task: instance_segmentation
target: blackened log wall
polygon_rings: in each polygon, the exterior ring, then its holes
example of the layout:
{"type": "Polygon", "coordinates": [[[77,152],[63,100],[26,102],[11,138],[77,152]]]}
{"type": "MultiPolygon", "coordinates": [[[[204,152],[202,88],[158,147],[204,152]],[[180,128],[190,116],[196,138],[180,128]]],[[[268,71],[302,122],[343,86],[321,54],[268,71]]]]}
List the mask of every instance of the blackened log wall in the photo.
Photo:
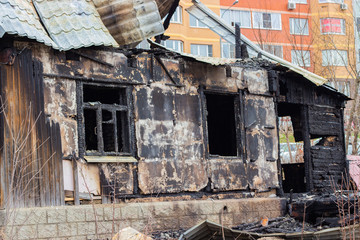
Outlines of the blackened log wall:
{"type": "Polygon", "coordinates": [[[0,206],[5,208],[18,207],[62,205],[64,201],[61,143],[60,138],[59,124],[48,121],[44,113],[44,97],[42,75],[42,64],[37,61],[33,61],[31,51],[26,49],[19,53],[12,49],[15,56],[15,60],[13,64],[0,64],[0,71],[1,93],[1,121],[0,142],[1,146],[0,165],[0,176],[1,180],[0,191],[0,206]]]}
{"type": "Polygon", "coordinates": [[[347,98],[342,94],[331,91],[326,87],[322,86],[318,87],[303,78],[290,73],[285,74],[280,74],[280,91],[277,100],[279,104],[279,116],[291,116],[293,124],[295,140],[307,142],[311,139],[321,138],[319,142],[310,146],[310,144],[304,144],[304,157],[307,182],[307,190],[316,191],[333,191],[334,184],[340,183],[346,168],[345,159],[345,155],[343,121],[343,116],[344,102],[347,98]]]}

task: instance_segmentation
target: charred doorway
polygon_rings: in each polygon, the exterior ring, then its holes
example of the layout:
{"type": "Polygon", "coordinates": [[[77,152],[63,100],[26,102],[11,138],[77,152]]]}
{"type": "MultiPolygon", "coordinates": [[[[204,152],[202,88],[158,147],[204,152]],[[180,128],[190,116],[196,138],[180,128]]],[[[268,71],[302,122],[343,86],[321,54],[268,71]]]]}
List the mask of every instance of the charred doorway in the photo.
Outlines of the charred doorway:
{"type": "Polygon", "coordinates": [[[307,180],[306,175],[306,165],[304,157],[304,145],[302,141],[301,107],[302,106],[295,104],[281,103],[278,104],[279,122],[279,130],[280,154],[281,168],[282,184],[284,192],[287,193],[291,191],[297,193],[306,192],[306,184],[307,180]]]}

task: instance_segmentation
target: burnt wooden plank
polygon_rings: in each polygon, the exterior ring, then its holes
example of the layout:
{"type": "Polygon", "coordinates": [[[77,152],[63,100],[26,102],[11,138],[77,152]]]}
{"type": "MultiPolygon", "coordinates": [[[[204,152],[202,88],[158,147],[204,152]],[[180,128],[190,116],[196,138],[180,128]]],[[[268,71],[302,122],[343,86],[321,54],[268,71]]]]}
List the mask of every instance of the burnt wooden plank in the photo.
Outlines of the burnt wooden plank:
{"type": "Polygon", "coordinates": [[[73,165],[73,169],[74,185],[74,204],[76,205],[80,205],[79,188],[78,170],[77,160],[74,157],[72,160],[73,165]]]}

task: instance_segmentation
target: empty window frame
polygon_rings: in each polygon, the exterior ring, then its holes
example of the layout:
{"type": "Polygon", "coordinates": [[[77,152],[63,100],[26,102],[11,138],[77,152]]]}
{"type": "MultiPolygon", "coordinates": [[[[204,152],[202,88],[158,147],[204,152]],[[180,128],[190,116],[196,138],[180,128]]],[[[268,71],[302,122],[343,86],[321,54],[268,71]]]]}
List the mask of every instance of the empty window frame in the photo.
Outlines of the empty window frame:
{"type": "Polygon", "coordinates": [[[324,34],[340,34],[344,35],[345,33],[345,21],[344,19],[336,18],[321,18],[320,21],[321,29],[321,33],[324,34]]]}
{"type": "Polygon", "coordinates": [[[309,35],[308,19],[298,18],[290,18],[289,22],[290,26],[290,34],[297,35],[309,35]]]}
{"type": "Polygon", "coordinates": [[[239,95],[222,94],[214,93],[205,93],[206,105],[206,113],[207,128],[208,144],[209,148],[208,151],[210,155],[214,156],[231,156],[233,157],[240,156],[239,138],[240,132],[239,127],[239,118],[240,114],[239,101],[239,95]]]}
{"type": "Polygon", "coordinates": [[[207,26],[203,23],[197,19],[197,18],[190,14],[189,13],[190,18],[189,16],[190,25],[191,27],[202,28],[207,28],[207,26]]]}
{"type": "Polygon", "coordinates": [[[173,15],[170,20],[171,23],[182,23],[182,7],[180,6],[178,6],[175,11],[173,15]]]}
{"type": "Polygon", "coordinates": [[[183,42],[179,40],[167,40],[165,41],[161,41],[161,45],[179,52],[183,52],[183,42]]]}
{"type": "Polygon", "coordinates": [[[347,50],[322,50],[322,66],[347,66],[348,62],[347,50]]]}
{"type": "Polygon", "coordinates": [[[127,155],[132,155],[131,136],[130,129],[132,124],[130,124],[130,98],[131,92],[129,88],[97,84],[84,84],[80,87],[82,88],[81,105],[81,117],[78,119],[83,119],[78,123],[81,125],[80,138],[83,146],[80,146],[83,150],[82,154],[99,156],[108,155],[116,156],[127,155]]]}
{"type": "Polygon", "coordinates": [[[281,20],[281,14],[279,13],[273,13],[257,12],[253,12],[253,26],[254,28],[265,29],[276,30],[280,30],[282,29],[281,20]]]}
{"type": "Polygon", "coordinates": [[[306,50],[291,50],[291,62],[296,65],[303,67],[309,67],[311,66],[310,55],[310,51],[306,50]]]}
{"type": "Polygon", "coordinates": [[[227,9],[221,9],[220,11],[220,15],[223,20],[227,23],[232,26],[235,26],[235,24],[240,24],[238,25],[242,28],[251,28],[251,15],[250,11],[231,10],[227,9]]]}
{"type": "Polygon", "coordinates": [[[191,54],[199,56],[208,57],[212,57],[213,55],[212,45],[196,44],[191,44],[191,54]]]}

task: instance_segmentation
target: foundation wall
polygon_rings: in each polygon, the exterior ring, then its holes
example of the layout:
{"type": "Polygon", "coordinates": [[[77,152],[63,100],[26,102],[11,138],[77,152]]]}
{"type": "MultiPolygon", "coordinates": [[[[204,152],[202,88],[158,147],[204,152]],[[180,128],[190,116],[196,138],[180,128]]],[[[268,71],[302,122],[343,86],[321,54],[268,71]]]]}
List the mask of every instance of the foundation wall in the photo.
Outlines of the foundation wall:
{"type": "Polygon", "coordinates": [[[111,204],[53,207],[34,208],[18,209],[6,212],[5,210],[0,210],[0,220],[4,221],[9,214],[17,217],[7,223],[1,222],[6,225],[5,231],[10,239],[99,239],[111,238],[115,232],[122,228],[130,226],[146,234],[156,230],[185,229],[189,228],[205,220],[221,223],[225,226],[232,226],[247,222],[257,221],[264,217],[272,218],[281,216],[285,214],[286,204],[286,200],[279,198],[253,198],[249,199],[205,200],[158,202],[130,203],[111,204]]]}

